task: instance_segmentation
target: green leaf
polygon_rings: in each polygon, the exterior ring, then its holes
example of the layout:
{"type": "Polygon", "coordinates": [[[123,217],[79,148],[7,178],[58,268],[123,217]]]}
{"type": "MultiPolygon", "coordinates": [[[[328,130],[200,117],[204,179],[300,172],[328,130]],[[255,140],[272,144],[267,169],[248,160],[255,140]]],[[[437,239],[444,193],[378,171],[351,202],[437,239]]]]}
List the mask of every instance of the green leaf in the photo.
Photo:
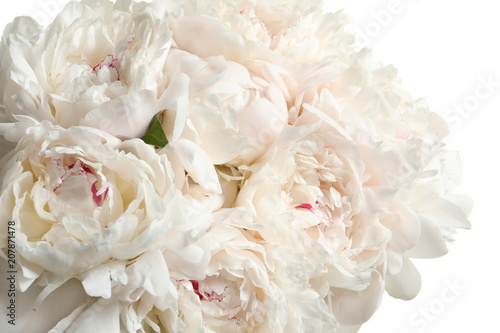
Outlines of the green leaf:
{"type": "Polygon", "coordinates": [[[161,124],[161,117],[160,112],[154,119],[151,127],[148,132],[145,136],[141,138],[145,143],[156,146],[161,148],[165,147],[168,143],[168,140],[165,134],[161,124]]]}

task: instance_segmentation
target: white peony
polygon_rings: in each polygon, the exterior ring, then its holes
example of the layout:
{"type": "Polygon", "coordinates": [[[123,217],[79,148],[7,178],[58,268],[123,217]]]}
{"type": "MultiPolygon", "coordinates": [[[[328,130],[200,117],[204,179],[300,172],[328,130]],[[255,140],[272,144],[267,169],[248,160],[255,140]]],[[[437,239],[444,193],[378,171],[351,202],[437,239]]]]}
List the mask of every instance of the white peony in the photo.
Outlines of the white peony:
{"type": "MultiPolygon", "coordinates": [[[[288,303],[281,288],[269,278],[274,267],[267,257],[264,246],[251,237],[251,231],[243,227],[253,228],[249,214],[239,208],[214,212],[214,227],[194,244],[204,249],[208,254],[200,264],[187,270],[183,270],[173,265],[168,266],[173,269],[170,281],[157,281],[164,285],[169,285],[173,282],[176,287],[176,297],[169,294],[157,297],[143,296],[135,302],[122,302],[121,314],[123,326],[130,332],[140,331],[151,332],[283,332],[288,322],[288,303]]],[[[128,289],[127,285],[121,289],[128,289]]],[[[166,257],[167,262],[171,259],[166,257]]]]}
{"type": "Polygon", "coordinates": [[[448,186],[429,183],[428,174],[439,175],[436,179],[444,179],[442,172],[430,171],[433,167],[429,164],[421,173],[406,166],[407,162],[397,147],[387,143],[376,143],[369,135],[340,121],[334,97],[324,89],[317,98],[317,108],[305,103],[301,105],[301,113],[294,125],[284,130],[266,156],[249,168],[251,175],[244,181],[234,206],[246,206],[260,219],[267,216],[278,216],[284,212],[293,212],[288,227],[269,218],[262,236],[266,241],[286,244],[302,254],[316,268],[310,273],[309,282],[325,300],[341,327],[341,332],[355,332],[377,310],[385,286],[391,295],[406,299],[413,298],[420,289],[420,277],[408,257],[426,257],[418,254],[425,249],[438,255],[439,249],[447,249],[438,227],[447,226],[449,230],[468,227],[467,213],[456,204],[465,201],[461,197],[430,194],[437,187],[448,193],[448,186]],[[436,200],[440,202],[441,216],[444,220],[429,220],[415,204],[415,191],[427,193],[428,197],[418,197],[421,206],[429,207],[429,215],[437,217],[436,200]]]}
{"type": "MultiPolygon", "coordinates": [[[[173,79],[166,90],[184,90],[185,104],[174,109],[168,107],[163,114],[163,127],[171,144],[175,147],[179,138],[185,138],[197,144],[210,158],[213,164],[250,164],[265,153],[288,122],[287,105],[284,97],[277,85],[269,82],[257,73],[236,62],[227,61],[220,56],[203,59],[197,56],[173,47],[166,62],[165,70],[173,79]]],[[[273,68],[267,68],[270,73],[273,68]]]]}
{"type": "Polygon", "coordinates": [[[240,190],[236,204],[250,207],[260,217],[279,215],[286,211],[293,214],[288,227],[269,218],[262,236],[268,242],[283,243],[293,248],[296,253],[301,253],[314,269],[309,272],[308,282],[323,299],[333,295],[328,303],[339,322],[344,325],[349,321],[365,322],[377,307],[380,293],[383,289],[382,279],[378,275],[384,275],[385,249],[390,238],[390,232],[380,223],[379,214],[388,208],[395,191],[388,187],[366,185],[370,177],[369,170],[381,168],[372,160],[363,160],[362,149],[379,153],[376,146],[363,146],[336,133],[334,129],[321,133],[316,124],[288,128],[288,138],[282,137],[277,140],[284,145],[284,150],[271,158],[249,168],[253,173],[240,190]],[[344,292],[357,299],[363,298],[362,306],[357,303],[353,309],[347,298],[338,306],[339,296],[344,292]]]}
{"type": "MultiPolygon", "coordinates": [[[[75,332],[82,328],[89,329],[97,322],[105,321],[111,310],[120,312],[120,326],[122,331],[131,332],[218,332],[222,331],[241,332],[273,332],[294,331],[292,314],[296,316],[302,314],[293,312],[281,288],[269,278],[275,268],[268,258],[265,247],[257,240],[252,238],[251,233],[256,224],[252,224],[250,215],[242,209],[229,209],[213,213],[213,228],[198,240],[195,245],[203,249],[205,256],[195,265],[185,265],[185,259],[156,251],[148,251],[126,268],[125,272],[128,277],[127,283],[114,287],[112,299],[89,299],[56,325],[57,329],[75,332]],[[107,309],[102,314],[98,309],[107,309]]],[[[117,322],[109,321],[100,332],[116,329],[117,322]]],[[[281,271],[275,273],[281,276],[281,271]]]]}
{"type": "Polygon", "coordinates": [[[416,296],[420,289],[420,275],[409,259],[410,257],[427,258],[441,256],[447,252],[446,241],[453,241],[452,234],[459,228],[469,228],[468,216],[472,206],[470,198],[453,193],[461,179],[460,161],[456,153],[447,151],[443,140],[448,134],[448,127],[439,115],[431,111],[424,100],[414,100],[408,91],[401,88],[396,69],[393,65],[384,66],[372,58],[370,50],[345,52],[349,57],[330,66],[314,67],[302,67],[300,71],[294,73],[296,78],[293,113],[294,120],[313,106],[325,114],[324,119],[333,119],[337,125],[351,132],[361,133],[379,146],[385,153],[389,152],[400,161],[390,167],[389,158],[370,153],[362,158],[367,161],[380,163],[381,167],[370,167],[371,185],[373,180],[387,182],[397,190],[389,209],[380,215],[380,222],[391,231],[391,239],[387,245],[387,269],[386,290],[394,297],[410,299],[416,296]],[[337,76],[332,80],[323,80],[329,74],[337,76]],[[422,208],[426,206],[424,214],[422,208]]]}
{"type": "Polygon", "coordinates": [[[214,0],[176,0],[184,9],[180,15],[176,16],[172,23],[173,39],[180,48],[202,57],[222,55],[227,59],[245,64],[254,61],[265,61],[284,67],[296,63],[318,62],[337,57],[343,58],[345,49],[352,49],[353,36],[343,31],[348,19],[341,11],[334,13],[322,13],[322,1],[305,1],[297,0],[291,1],[275,0],[271,1],[255,0],[238,0],[234,1],[214,0]]]}
{"type": "Polygon", "coordinates": [[[46,282],[48,291],[72,277],[78,277],[89,296],[112,297],[112,286],[120,284],[132,285],[135,278],[142,282],[144,277],[134,277],[137,273],[130,261],[149,263],[155,251],[180,257],[187,263],[199,263],[205,255],[203,249],[192,245],[207,229],[210,217],[202,206],[193,200],[185,197],[173,183],[174,173],[166,154],[157,154],[154,149],[137,138],[122,142],[100,131],[84,127],[72,127],[67,130],[46,121],[30,128],[15,150],[3,159],[1,171],[0,217],[4,226],[0,246],[4,251],[7,246],[6,221],[13,220],[16,224],[16,248],[20,271],[18,278],[20,291],[25,291],[36,279],[41,284],[56,277],[56,282],[46,282]],[[146,259],[141,259],[144,253],[153,253],[146,259]]]}
{"type": "MultiPolygon", "coordinates": [[[[12,122],[19,120],[19,115],[27,115],[39,121],[46,120],[64,127],[83,125],[97,128],[123,139],[140,137],[145,134],[154,115],[166,107],[157,101],[163,96],[168,78],[162,70],[172,43],[167,16],[169,8],[168,2],[156,1],[150,3],[126,1],[85,0],[81,2],[70,2],[50,25],[44,29],[29,17],[19,17],[5,29],[0,50],[2,65],[0,72],[0,81],[2,88],[0,95],[0,112],[12,122]]],[[[13,125],[2,124],[3,132],[13,125]]],[[[163,100],[172,99],[176,96],[164,96],[163,100]]],[[[10,136],[18,138],[22,133],[10,136]]]]}

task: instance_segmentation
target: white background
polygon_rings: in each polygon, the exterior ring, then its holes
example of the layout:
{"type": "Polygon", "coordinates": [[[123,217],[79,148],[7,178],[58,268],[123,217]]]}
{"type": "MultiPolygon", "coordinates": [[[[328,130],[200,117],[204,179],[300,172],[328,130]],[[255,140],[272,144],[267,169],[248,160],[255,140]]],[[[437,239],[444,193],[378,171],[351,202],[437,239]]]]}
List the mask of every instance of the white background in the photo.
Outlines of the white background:
{"type": "MultiPolygon", "coordinates": [[[[361,35],[360,46],[367,46],[374,49],[374,54],[386,64],[393,64],[399,68],[403,86],[412,92],[414,97],[426,97],[433,110],[447,117],[452,123],[453,130],[447,141],[449,149],[460,150],[464,168],[464,179],[459,191],[474,197],[475,205],[471,216],[472,230],[460,232],[448,255],[438,259],[415,261],[422,275],[423,286],[420,295],[410,302],[395,300],[386,295],[379,310],[367,324],[362,327],[359,333],[382,332],[393,333],[498,332],[500,289],[499,261],[500,211],[500,197],[498,193],[500,173],[499,157],[500,149],[500,37],[500,23],[496,2],[491,0],[458,1],[444,0],[327,0],[326,9],[333,11],[343,8],[355,19],[351,31],[361,35]]],[[[0,30],[17,15],[30,15],[45,25],[68,0],[18,0],[3,6],[0,15],[0,30]]]]}

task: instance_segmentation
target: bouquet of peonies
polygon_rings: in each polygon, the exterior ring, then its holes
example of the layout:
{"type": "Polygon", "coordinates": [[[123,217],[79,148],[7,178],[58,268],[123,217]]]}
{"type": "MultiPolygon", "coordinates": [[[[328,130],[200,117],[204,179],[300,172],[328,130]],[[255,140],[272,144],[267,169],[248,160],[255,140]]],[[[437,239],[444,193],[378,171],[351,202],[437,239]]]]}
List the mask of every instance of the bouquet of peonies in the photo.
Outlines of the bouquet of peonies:
{"type": "Polygon", "coordinates": [[[443,119],[400,87],[396,68],[375,63],[368,49],[356,50],[353,36],[344,30],[349,20],[343,12],[323,13],[321,0],[155,0],[147,3],[128,0],[85,0],[69,3],[48,27],[42,28],[30,17],[18,17],[5,29],[0,48],[0,150],[0,263],[16,265],[16,292],[30,310],[17,315],[22,332],[91,332],[355,332],[375,313],[385,289],[393,298],[412,299],[420,290],[420,275],[409,258],[433,258],[445,254],[456,228],[469,228],[470,199],[453,193],[461,177],[458,155],[443,148],[448,129],[443,119]],[[30,319],[54,303],[60,304],[39,322],[30,319]]]}

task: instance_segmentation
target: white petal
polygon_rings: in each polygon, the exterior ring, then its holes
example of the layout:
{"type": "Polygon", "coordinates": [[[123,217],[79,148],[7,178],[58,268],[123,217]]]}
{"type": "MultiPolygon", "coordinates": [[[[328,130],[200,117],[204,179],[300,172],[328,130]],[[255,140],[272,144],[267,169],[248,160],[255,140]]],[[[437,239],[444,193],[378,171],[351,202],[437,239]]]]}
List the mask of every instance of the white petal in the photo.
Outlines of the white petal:
{"type": "Polygon", "coordinates": [[[107,265],[100,265],[84,273],[81,277],[83,286],[88,295],[94,297],[102,297],[105,299],[109,299],[111,296],[111,284],[109,268],[107,265]]]}
{"type": "Polygon", "coordinates": [[[332,294],[331,305],[335,316],[342,326],[347,325],[359,325],[364,323],[371,317],[378,307],[380,303],[384,288],[384,283],[382,275],[377,271],[372,272],[372,280],[368,288],[362,291],[353,291],[342,289],[333,289],[332,294]]]}
{"type": "Polygon", "coordinates": [[[169,86],[160,98],[155,106],[155,111],[158,112],[165,110],[163,114],[162,125],[170,143],[173,144],[179,137],[184,129],[188,113],[188,106],[189,78],[186,74],[181,73],[171,82],[169,86]]]}
{"type": "Polygon", "coordinates": [[[448,253],[448,249],[444,240],[442,233],[438,227],[431,221],[424,217],[420,216],[420,221],[421,227],[420,238],[416,246],[408,251],[407,254],[410,258],[434,258],[442,256],[448,253]]]}
{"type": "Polygon", "coordinates": [[[156,113],[154,106],[155,97],[152,91],[148,90],[144,90],[131,93],[112,100],[102,104],[90,112],[81,120],[80,124],[100,129],[117,137],[122,139],[139,138],[143,136],[147,133],[151,121],[156,113]]]}
{"type": "Polygon", "coordinates": [[[243,54],[247,52],[244,37],[240,35],[231,33],[222,23],[210,17],[203,15],[193,15],[181,18],[176,21],[173,27],[174,33],[173,37],[179,48],[204,58],[211,56],[223,55],[228,60],[232,60],[236,61],[242,58],[243,54]]]}
{"type": "Polygon", "coordinates": [[[177,291],[170,280],[170,276],[168,268],[162,253],[158,250],[144,253],[135,263],[127,267],[126,271],[128,276],[128,282],[123,291],[121,297],[122,299],[126,299],[130,297],[136,297],[131,294],[137,289],[141,289],[146,291],[153,296],[164,297],[162,296],[170,295],[169,297],[177,297],[177,291]]]}
{"type": "Polygon", "coordinates": [[[414,298],[419,292],[421,288],[421,279],[420,274],[417,269],[411,261],[407,257],[403,257],[403,265],[401,270],[398,274],[391,276],[386,276],[386,291],[393,297],[405,300],[409,300],[414,298]]]}
{"type": "Polygon", "coordinates": [[[120,332],[119,302],[113,299],[107,300],[101,298],[82,313],[80,314],[72,324],[65,332],[68,333],[89,333],[87,332],[103,333],[120,332]]]}
{"type": "Polygon", "coordinates": [[[197,144],[185,139],[179,139],[173,145],[184,167],[191,177],[202,186],[209,191],[216,193],[222,193],[222,189],[219,182],[217,174],[212,161],[205,151],[201,149],[197,144]]]}
{"type": "Polygon", "coordinates": [[[310,105],[304,103],[303,107],[308,111],[317,116],[318,118],[319,119],[333,127],[336,130],[343,136],[348,140],[351,141],[352,139],[350,135],[346,131],[339,123],[330,117],[320,110],[310,105]]]}
{"type": "Polygon", "coordinates": [[[445,197],[437,198],[433,200],[431,206],[419,210],[418,213],[434,223],[436,225],[443,228],[470,228],[470,224],[468,220],[468,214],[472,205],[472,201],[469,197],[456,195],[454,196],[449,196],[450,200],[445,197]],[[451,200],[458,201],[456,203],[451,200]]]}

